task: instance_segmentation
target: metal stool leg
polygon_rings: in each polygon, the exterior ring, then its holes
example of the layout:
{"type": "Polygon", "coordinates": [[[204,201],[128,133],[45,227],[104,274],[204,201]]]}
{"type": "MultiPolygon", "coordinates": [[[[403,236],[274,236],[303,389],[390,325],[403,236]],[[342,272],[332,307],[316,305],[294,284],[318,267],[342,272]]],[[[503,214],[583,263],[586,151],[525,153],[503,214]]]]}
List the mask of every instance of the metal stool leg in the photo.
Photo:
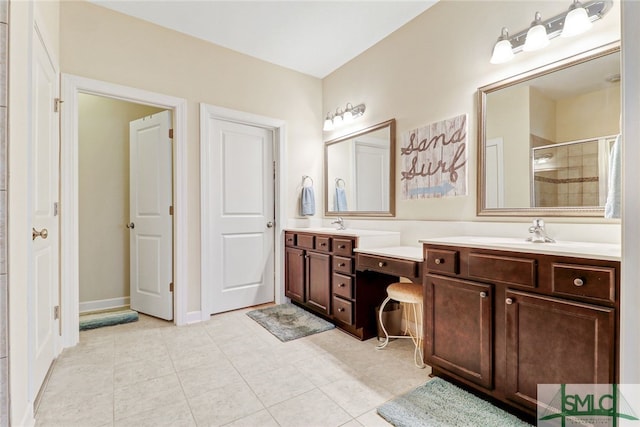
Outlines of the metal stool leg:
{"type": "Polygon", "coordinates": [[[379,310],[379,322],[383,331],[385,335],[385,339],[383,343],[376,346],[376,350],[377,348],[379,350],[384,348],[388,345],[389,341],[389,335],[384,325],[383,320],[382,322],[384,308],[386,305],[391,299],[390,297],[387,297],[383,302],[379,310]]]}
{"type": "MultiPolygon", "coordinates": [[[[421,321],[419,324],[418,317],[416,306],[417,304],[413,304],[414,322],[416,329],[416,337],[414,341],[415,348],[414,355],[414,362],[417,367],[421,369],[425,367],[423,360],[422,353],[422,326],[421,321]]],[[[420,308],[420,313],[422,313],[422,304],[419,304],[421,309],[420,308]]]]}

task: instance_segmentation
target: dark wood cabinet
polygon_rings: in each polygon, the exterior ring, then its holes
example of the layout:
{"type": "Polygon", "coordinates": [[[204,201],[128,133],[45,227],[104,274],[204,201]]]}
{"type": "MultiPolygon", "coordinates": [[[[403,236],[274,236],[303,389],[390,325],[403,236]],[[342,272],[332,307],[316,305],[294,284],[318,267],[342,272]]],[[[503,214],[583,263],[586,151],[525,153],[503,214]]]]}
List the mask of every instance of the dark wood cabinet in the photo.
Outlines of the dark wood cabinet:
{"type": "Polygon", "coordinates": [[[304,303],[305,297],[305,255],[304,250],[290,247],[285,247],[285,295],[295,301],[302,303],[304,303]]]}
{"type": "Polygon", "coordinates": [[[537,408],[537,384],[570,384],[617,383],[619,378],[619,348],[618,339],[620,262],[614,261],[476,248],[425,244],[424,304],[425,362],[432,366],[434,374],[443,376],[500,401],[519,411],[534,415],[537,408]]]}
{"type": "Polygon", "coordinates": [[[492,388],[492,353],[493,345],[492,338],[493,324],[492,301],[492,285],[427,274],[424,281],[425,297],[425,363],[439,366],[487,389],[492,388]]]}
{"type": "Polygon", "coordinates": [[[306,265],[307,269],[306,280],[306,302],[319,312],[329,315],[330,311],[331,291],[331,255],[311,251],[307,251],[306,256],[306,265]]]}
{"type": "Polygon", "coordinates": [[[615,382],[614,367],[614,353],[615,319],[613,308],[602,307],[524,292],[507,291],[505,295],[506,317],[506,397],[535,411],[536,406],[537,384],[610,384],[615,382]]]}

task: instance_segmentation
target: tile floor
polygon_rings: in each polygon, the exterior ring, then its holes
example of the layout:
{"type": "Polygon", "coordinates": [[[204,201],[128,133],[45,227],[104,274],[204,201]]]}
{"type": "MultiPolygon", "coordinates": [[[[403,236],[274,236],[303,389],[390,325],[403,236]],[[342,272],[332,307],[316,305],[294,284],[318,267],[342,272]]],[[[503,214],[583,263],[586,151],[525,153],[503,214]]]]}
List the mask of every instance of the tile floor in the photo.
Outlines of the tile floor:
{"type": "Polygon", "coordinates": [[[396,340],[383,350],[376,350],[376,338],[361,342],[336,329],[285,343],[281,342],[245,314],[247,309],[214,316],[207,322],[181,327],[143,315],[138,322],[82,332],[79,345],[63,352],[56,362],[36,415],[36,426],[252,426],[322,426],[389,426],[374,410],[382,403],[427,381],[430,369],[417,369],[413,363],[413,347],[410,340],[396,340]]]}

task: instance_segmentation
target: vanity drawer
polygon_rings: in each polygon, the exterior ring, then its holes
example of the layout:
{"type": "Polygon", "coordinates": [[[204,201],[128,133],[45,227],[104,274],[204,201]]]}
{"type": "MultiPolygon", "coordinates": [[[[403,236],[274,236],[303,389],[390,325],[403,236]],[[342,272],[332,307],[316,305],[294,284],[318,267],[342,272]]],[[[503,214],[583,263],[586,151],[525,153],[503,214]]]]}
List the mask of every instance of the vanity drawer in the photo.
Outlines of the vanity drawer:
{"type": "Polygon", "coordinates": [[[418,263],[414,261],[391,258],[365,254],[357,254],[357,269],[374,271],[396,276],[400,276],[410,278],[418,276],[418,263]]]}
{"type": "Polygon", "coordinates": [[[333,293],[344,298],[349,299],[353,299],[353,294],[352,277],[334,273],[333,276],[333,293]]]}
{"type": "Polygon", "coordinates": [[[286,232],[285,235],[285,245],[288,246],[295,246],[296,244],[296,234],[294,233],[286,232]]]}
{"type": "Polygon", "coordinates": [[[615,303],[615,281],[616,273],[615,268],[583,265],[552,263],[552,292],[559,295],[581,297],[612,304],[615,303]]]}
{"type": "Polygon", "coordinates": [[[333,250],[336,255],[352,256],[353,248],[353,241],[349,239],[334,238],[334,246],[333,250]]]}
{"type": "Polygon", "coordinates": [[[338,320],[344,323],[349,324],[353,324],[353,304],[351,301],[347,301],[334,295],[333,300],[333,316],[338,320]]]}
{"type": "Polygon", "coordinates": [[[353,274],[353,259],[339,256],[333,256],[333,268],[334,272],[342,273],[347,274],[353,274]]]}
{"type": "Polygon", "coordinates": [[[298,247],[309,249],[314,249],[314,240],[315,236],[311,235],[303,234],[298,234],[297,237],[297,242],[296,242],[298,247]]]}
{"type": "Polygon", "coordinates": [[[331,250],[331,239],[330,237],[320,236],[316,236],[315,243],[315,249],[318,250],[328,252],[332,251],[331,250]]]}
{"type": "Polygon", "coordinates": [[[489,281],[496,281],[508,284],[534,288],[537,286],[537,261],[534,259],[470,252],[468,260],[468,270],[469,277],[489,281]]]}
{"type": "Polygon", "coordinates": [[[453,274],[459,274],[459,251],[451,250],[426,248],[425,253],[425,262],[428,271],[435,272],[453,274]]]}

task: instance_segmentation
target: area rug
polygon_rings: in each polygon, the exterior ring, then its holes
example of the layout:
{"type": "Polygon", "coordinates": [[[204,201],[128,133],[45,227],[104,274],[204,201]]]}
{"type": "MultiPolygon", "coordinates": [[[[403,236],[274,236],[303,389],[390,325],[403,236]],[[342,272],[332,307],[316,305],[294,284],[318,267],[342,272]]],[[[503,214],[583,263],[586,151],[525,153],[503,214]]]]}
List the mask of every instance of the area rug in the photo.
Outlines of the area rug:
{"type": "Polygon", "coordinates": [[[334,328],[334,325],[292,304],[287,303],[247,312],[247,315],[266,329],[281,341],[285,342],[321,332],[334,328]]]}
{"type": "Polygon", "coordinates": [[[80,315],[79,327],[80,331],[94,329],[102,327],[134,322],[138,321],[138,312],[128,309],[121,309],[123,310],[118,310],[84,314],[80,315]]]}
{"type": "Polygon", "coordinates": [[[531,427],[531,425],[484,400],[479,398],[440,378],[434,378],[425,384],[397,398],[387,402],[377,409],[378,414],[394,426],[401,427],[427,426],[432,427],[485,427],[489,426],[512,427],[531,427]]]}

